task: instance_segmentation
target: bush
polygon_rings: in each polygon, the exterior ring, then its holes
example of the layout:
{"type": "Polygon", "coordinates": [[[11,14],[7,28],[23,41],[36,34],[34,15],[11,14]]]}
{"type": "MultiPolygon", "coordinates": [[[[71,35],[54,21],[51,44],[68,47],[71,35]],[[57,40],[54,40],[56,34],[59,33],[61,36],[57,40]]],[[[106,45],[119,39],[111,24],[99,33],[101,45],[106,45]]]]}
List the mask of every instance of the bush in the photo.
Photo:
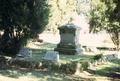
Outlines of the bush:
{"type": "MultiPolygon", "coordinates": [[[[0,0],[0,31],[3,31],[3,34],[1,34],[0,39],[0,52],[4,52],[2,53],[7,56],[11,56],[13,57],[18,53],[20,48],[25,46],[27,43],[29,39],[33,39],[37,37],[38,34],[43,32],[44,31],[47,24],[48,24],[49,14],[49,6],[47,0],[13,0],[5,1],[0,0]]],[[[41,42],[43,41],[38,40],[41,42]]]]}
{"type": "Polygon", "coordinates": [[[41,65],[39,62],[27,60],[23,59],[25,60],[17,59],[12,59],[9,61],[9,65],[13,67],[13,66],[16,67],[25,68],[34,69],[38,69],[42,66],[41,65]]]}
{"type": "Polygon", "coordinates": [[[93,58],[94,61],[96,61],[100,60],[103,56],[103,54],[97,54],[99,55],[95,55],[93,58]]]}
{"type": "Polygon", "coordinates": [[[4,57],[0,56],[0,69],[8,68],[7,67],[7,59],[4,57]]]}
{"type": "Polygon", "coordinates": [[[76,72],[77,68],[77,63],[79,62],[68,62],[70,63],[62,64],[61,63],[60,70],[60,71],[65,72],[67,74],[74,74],[76,72]]]}
{"type": "Polygon", "coordinates": [[[49,70],[58,71],[60,66],[60,63],[56,62],[43,60],[42,63],[42,67],[40,68],[44,69],[45,68],[49,70]]]}
{"type": "Polygon", "coordinates": [[[88,62],[81,62],[81,71],[86,70],[87,70],[89,65],[88,62]]]}

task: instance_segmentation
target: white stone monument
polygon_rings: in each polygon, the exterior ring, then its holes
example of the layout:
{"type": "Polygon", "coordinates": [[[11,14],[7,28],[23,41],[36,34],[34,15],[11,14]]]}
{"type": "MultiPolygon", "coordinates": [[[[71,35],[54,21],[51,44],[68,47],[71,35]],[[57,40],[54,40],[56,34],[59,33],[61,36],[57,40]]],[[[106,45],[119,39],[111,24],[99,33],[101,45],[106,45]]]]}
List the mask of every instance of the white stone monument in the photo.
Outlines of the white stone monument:
{"type": "Polygon", "coordinates": [[[47,52],[46,52],[45,56],[43,58],[44,60],[53,61],[59,62],[59,53],[55,51],[49,51],[47,52]]]}

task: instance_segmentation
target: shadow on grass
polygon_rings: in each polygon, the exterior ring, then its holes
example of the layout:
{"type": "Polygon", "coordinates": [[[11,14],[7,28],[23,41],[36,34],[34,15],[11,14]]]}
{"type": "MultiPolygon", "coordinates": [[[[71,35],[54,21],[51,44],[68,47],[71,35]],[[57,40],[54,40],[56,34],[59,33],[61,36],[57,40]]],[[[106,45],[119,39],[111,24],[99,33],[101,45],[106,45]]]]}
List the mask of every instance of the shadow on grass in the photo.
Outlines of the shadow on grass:
{"type": "Polygon", "coordinates": [[[120,59],[115,59],[117,60],[113,60],[111,61],[112,63],[120,65],[120,59]]]}
{"type": "Polygon", "coordinates": [[[18,77],[23,76],[27,74],[29,72],[26,70],[23,71],[21,70],[13,68],[15,69],[11,68],[8,68],[10,69],[0,69],[0,74],[4,76],[15,78],[20,78],[18,77]]]}
{"type": "Polygon", "coordinates": [[[38,79],[40,80],[38,81],[96,81],[93,79],[89,79],[91,78],[86,79],[88,78],[75,77],[71,75],[67,75],[62,73],[58,73],[49,71],[43,71],[29,70],[14,69],[9,69],[5,70],[0,70],[0,73],[1,75],[13,78],[18,78],[23,76],[27,76],[25,77],[29,76],[33,77],[33,76],[38,79]]]}
{"type": "Polygon", "coordinates": [[[117,67],[112,66],[114,67],[107,67],[96,71],[95,74],[103,76],[106,76],[112,78],[116,78],[120,79],[120,67],[115,66],[117,67]]]}
{"type": "MultiPolygon", "coordinates": [[[[23,69],[19,68],[10,68],[8,69],[1,69],[0,72],[1,75],[13,78],[18,78],[22,76],[34,76],[38,78],[43,78],[49,75],[50,76],[51,76],[51,72],[45,71],[38,71],[29,69],[25,69],[21,68],[23,69]]],[[[52,75],[53,75],[53,74],[52,73],[52,75]]]]}

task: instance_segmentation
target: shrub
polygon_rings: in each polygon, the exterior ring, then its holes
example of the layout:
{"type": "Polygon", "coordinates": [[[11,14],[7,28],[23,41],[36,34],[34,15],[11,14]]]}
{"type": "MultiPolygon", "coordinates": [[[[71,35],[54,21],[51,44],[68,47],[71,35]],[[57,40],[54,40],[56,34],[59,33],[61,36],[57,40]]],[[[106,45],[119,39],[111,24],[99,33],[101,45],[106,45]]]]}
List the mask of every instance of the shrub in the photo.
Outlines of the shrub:
{"type": "Polygon", "coordinates": [[[3,69],[7,67],[7,59],[4,57],[0,56],[0,69],[3,69]]]}
{"type": "Polygon", "coordinates": [[[89,65],[88,62],[84,61],[86,62],[81,62],[81,71],[86,70],[87,70],[89,65]]]}
{"type": "Polygon", "coordinates": [[[40,63],[35,61],[28,60],[22,59],[24,60],[18,59],[13,59],[9,61],[9,65],[11,66],[23,68],[27,68],[31,69],[36,68],[37,69],[41,67],[40,63]]]}
{"type": "Polygon", "coordinates": [[[74,74],[76,72],[77,68],[77,63],[79,62],[68,62],[70,63],[62,64],[61,63],[60,70],[60,71],[65,72],[67,74],[74,74]]]}
{"type": "Polygon", "coordinates": [[[47,68],[49,70],[58,71],[60,66],[60,63],[56,62],[43,60],[42,63],[42,68],[41,66],[42,69],[47,68]]]}
{"type": "Polygon", "coordinates": [[[95,55],[93,58],[94,61],[96,61],[100,60],[103,56],[103,54],[97,54],[99,55],[95,55]]]}
{"type": "Polygon", "coordinates": [[[18,53],[20,48],[25,46],[27,43],[29,39],[33,39],[37,37],[38,34],[43,32],[44,31],[46,26],[48,22],[49,16],[49,8],[48,1],[46,0],[8,0],[10,1],[4,0],[0,0],[0,31],[3,31],[3,34],[1,34],[0,39],[0,52],[4,52],[2,53],[7,56],[11,56],[13,57],[18,53]]]}

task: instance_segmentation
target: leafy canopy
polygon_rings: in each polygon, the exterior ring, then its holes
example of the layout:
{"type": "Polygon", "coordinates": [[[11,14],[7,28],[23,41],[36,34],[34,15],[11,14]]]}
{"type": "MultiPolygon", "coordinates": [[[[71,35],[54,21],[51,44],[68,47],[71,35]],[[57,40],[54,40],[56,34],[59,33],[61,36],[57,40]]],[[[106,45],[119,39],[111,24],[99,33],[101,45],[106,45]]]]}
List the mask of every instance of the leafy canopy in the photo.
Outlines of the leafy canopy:
{"type": "Polygon", "coordinates": [[[1,53],[10,54],[10,55],[14,55],[18,52],[20,47],[26,45],[28,39],[36,37],[38,33],[40,33],[44,30],[47,23],[48,23],[49,13],[49,7],[47,3],[47,0],[0,0],[0,31],[4,32],[2,33],[0,39],[0,49],[1,53]]]}
{"type": "Polygon", "coordinates": [[[110,35],[113,42],[117,47],[117,49],[119,49],[120,41],[120,1],[118,0],[92,0],[92,4],[91,8],[92,6],[90,21],[90,31],[93,32],[98,32],[102,30],[106,30],[110,35]]]}

